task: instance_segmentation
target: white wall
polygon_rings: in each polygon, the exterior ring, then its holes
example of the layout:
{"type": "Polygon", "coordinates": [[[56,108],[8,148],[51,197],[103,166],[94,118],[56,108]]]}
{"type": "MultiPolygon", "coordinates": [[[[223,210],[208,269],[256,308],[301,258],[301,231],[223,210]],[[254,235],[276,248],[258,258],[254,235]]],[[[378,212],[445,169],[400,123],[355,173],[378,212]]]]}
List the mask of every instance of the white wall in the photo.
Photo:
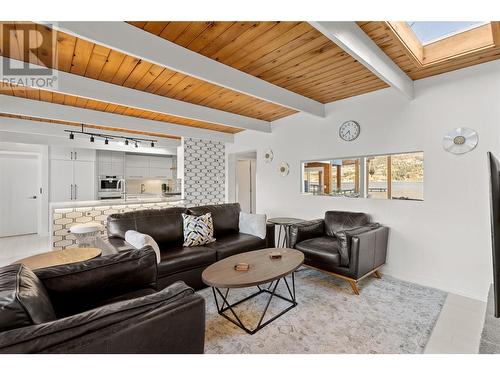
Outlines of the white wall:
{"type": "Polygon", "coordinates": [[[351,210],[369,213],[373,219],[390,227],[390,238],[387,264],[383,272],[400,278],[485,301],[489,284],[492,280],[486,152],[491,150],[499,155],[500,91],[500,60],[415,82],[415,100],[409,101],[391,88],[332,103],[327,106],[327,117],[323,119],[303,114],[299,114],[274,122],[272,135],[248,131],[237,134],[234,143],[227,146],[228,154],[258,149],[257,212],[266,213],[271,217],[281,215],[310,219],[322,217],[326,210],[351,210]],[[340,198],[300,195],[300,160],[411,151],[424,150],[424,202],[340,198]],[[480,140],[477,149],[465,155],[457,156],[444,152],[441,143],[442,137],[448,130],[462,126],[470,127],[478,131],[480,140]],[[338,127],[344,121],[353,119],[359,122],[362,128],[360,137],[354,142],[339,141],[338,127]],[[281,160],[290,163],[290,175],[282,178],[276,171],[281,160]],[[274,161],[267,165],[263,160],[263,153],[268,147],[274,151],[274,161]]]}

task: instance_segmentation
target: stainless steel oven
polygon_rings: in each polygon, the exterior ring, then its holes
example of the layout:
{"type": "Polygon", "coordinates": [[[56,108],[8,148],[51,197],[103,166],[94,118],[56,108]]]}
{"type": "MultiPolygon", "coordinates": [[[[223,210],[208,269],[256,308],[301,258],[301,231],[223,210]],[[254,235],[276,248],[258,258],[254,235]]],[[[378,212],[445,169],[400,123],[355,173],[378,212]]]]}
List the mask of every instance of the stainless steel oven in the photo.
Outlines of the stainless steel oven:
{"type": "Polygon", "coordinates": [[[98,191],[101,192],[120,192],[121,190],[119,187],[119,180],[122,179],[122,176],[99,176],[99,182],[98,191]]]}

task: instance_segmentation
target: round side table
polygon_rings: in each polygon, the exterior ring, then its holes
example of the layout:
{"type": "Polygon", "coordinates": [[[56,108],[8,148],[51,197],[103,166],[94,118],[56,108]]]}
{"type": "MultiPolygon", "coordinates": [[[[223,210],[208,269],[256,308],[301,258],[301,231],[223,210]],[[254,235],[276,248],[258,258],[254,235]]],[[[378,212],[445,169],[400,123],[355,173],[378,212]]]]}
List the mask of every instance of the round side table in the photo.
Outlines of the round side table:
{"type": "Polygon", "coordinates": [[[304,221],[303,219],[283,217],[274,218],[268,219],[269,223],[277,225],[279,227],[278,236],[277,247],[289,248],[290,227],[291,225],[300,223],[304,221]],[[283,231],[283,237],[281,236],[283,231]]]}
{"type": "Polygon", "coordinates": [[[93,222],[88,223],[80,224],[75,225],[70,228],[70,232],[75,235],[77,243],[80,248],[85,248],[96,247],[96,242],[100,232],[104,228],[101,224],[93,222]]]}

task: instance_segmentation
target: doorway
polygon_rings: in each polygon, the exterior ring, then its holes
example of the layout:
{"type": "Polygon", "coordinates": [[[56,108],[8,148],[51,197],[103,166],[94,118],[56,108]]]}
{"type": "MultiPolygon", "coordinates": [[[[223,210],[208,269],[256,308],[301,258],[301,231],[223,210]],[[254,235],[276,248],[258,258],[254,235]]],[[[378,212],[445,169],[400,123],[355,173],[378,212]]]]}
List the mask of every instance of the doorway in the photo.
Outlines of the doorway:
{"type": "Polygon", "coordinates": [[[38,233],[38,221],[40,178],[40,159],[35,155],[24,155],[20,154],[0,153],[0,237],[13,236],[38,233]]]}
{"type": "Polygon", "coordinates": [[[243,212],[252,213],[256,213],[256,186],[257,168],[256,164],[257,154],[255,150],[250,152],[239,153],[231,155],[234,161],[234,201],[239,203],[243,212]]]}

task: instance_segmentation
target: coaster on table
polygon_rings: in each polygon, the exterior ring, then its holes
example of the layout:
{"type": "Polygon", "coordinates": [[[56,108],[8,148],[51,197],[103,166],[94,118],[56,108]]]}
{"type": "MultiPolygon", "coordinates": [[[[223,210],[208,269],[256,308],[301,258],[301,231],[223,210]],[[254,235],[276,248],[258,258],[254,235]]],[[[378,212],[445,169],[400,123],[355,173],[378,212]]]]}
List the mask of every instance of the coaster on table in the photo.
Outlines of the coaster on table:
{"type": "Polygon", "coordinates": [[[282,257],[282,256],[281,252],[271,252],[269,255],[270,259],[281,259],[282,257]]]}
{"type": "Polygon", "coordinates": [[[247,263],[237,263],[234,267],[235,270],[238,271],[248,271],[250,267],[251,266],[247,263]]]}

